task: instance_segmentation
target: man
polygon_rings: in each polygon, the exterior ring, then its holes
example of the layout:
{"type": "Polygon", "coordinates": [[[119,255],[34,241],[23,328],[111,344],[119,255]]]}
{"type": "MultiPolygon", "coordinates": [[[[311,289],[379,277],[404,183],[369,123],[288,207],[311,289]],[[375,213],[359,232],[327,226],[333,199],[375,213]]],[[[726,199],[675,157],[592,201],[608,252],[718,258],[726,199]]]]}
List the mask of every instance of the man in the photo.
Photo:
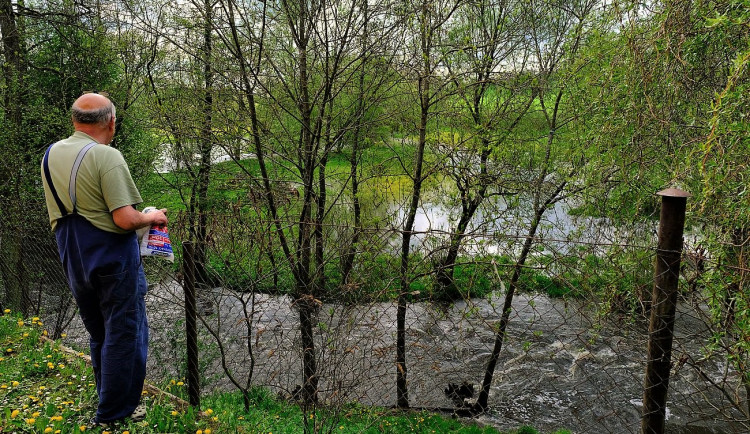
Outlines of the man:
{"type": "Polygon", "coordinates": [[[142,200],[120,152],[109,146],[115,132],[115,106],[104,94],[87,93],[77,99],[70,110],[75,131],[73,135],[50,146],[42,161],[42,176],[50,222],[56,237],[61,260],[82,320],[90,336],[90,348],[99,402],[93,425],[104,425],[128,417],[137,420],[145,418],[145,408],[140,403],[146,368],[148,333],[144,299],[147,289],[135,230],[152,224],[167,224],[166,209],[144,214],[133,208],[142,200]]]}

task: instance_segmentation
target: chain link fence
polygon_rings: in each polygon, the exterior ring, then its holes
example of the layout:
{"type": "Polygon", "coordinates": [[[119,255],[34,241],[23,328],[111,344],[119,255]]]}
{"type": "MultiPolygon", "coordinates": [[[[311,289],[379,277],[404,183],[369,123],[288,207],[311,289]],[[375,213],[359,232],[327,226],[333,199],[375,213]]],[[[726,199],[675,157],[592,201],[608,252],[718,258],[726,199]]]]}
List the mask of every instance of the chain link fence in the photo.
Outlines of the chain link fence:
{"type": "MultiPolygon", "coordinates": [[[[147,302],[150,326],[149,381],[163,386],[188,377],[185,292],[189,279],[195,279],[200,393],[264,387],[282,399],[329,409],[331,418],[344,417],[338,412],[348,403],[389,407],[397,405],[397,369],[405,372],[409,407],[466,415],[472,414],[497,338],[514,271],[519,270],[498,361],[492,373],[487,411],[473,417],[504,430],[530,424],[545,432],[563,428],[579,433],[640,432],[649,328],[647,319],[653,286],[657,222],[622,227],[604,220],[554,216],[562,210],[551,210],[535,239],[528,260],[520,268],[515,260],[527,238],[512,231],[479,229],[466,236],[449,291],[435,285],[435,271],[448,233],[431,223],[415,231],[409,268],[410,293],[400,292],[397,224],[360,230],[351,272],[343,280],[340,269],[356,228],[346,224],[322,226],[323,260],[311,274],[317,278],[314,289],[304,294],[297,291],[292,261],[274,239],[277,228],[294,228],[295,221],[272,222],[258,208],[237,207],[206,216],[205,248],[196,250],[196,270],[185,270],[182,243],[192,238],[197,219],[188,213],[171,214],[170,231],[176,254],[175,264],[156,258],[143,258],[150,284],[147,302]],[[399,294],[405,301],[405,366],[396,365],[399,294]],[[317,383],[314,405],[304,393],[311,354],[317,383]],[[310,321],[314,349],[306,345],[304,321],[310,321]]],[[[711,289],[711,279],[727,265],[708,253],[697,234],[687,233],[685,239],[673,339],[671,372],[666,408],[666,432],[736,433],[749,431],[746,360],[736,344],[746,338],[735,325],[743,314],[730,296],[711,289]]],[[[0,292],[6,305],[21,291],[25,312],[44,318],[52,336],[77,349],[87,348],[87,336],[78,318],[58,260],[54,239],[43,217],[15,228],[6,213],[0,245],[0,292]]]]}

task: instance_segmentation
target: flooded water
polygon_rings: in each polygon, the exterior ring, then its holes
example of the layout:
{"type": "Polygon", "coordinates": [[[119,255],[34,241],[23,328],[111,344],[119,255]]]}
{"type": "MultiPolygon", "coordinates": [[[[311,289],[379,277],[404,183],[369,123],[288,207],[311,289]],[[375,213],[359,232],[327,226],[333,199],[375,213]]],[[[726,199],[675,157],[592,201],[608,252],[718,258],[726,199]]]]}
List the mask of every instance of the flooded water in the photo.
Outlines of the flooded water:
{"type": "MultiPolygon", "coordinates": [[[[531,424],[543,432],[564,428],[577,433],[635,433],[640,431],[642,385],[645,368],[647,332],[645,322],[615,317],[596,317],[592,307],[564,300],[519,294],[515,299],[507,336],[495,373],[490,394],[490,411],[477,419],[505,430],[531,424]]],[[[502,302],[499,294],[488,299],[463,301],[450,305],[410,303],[407,315],[407,377],[411,407],[438,408],[454,407],[444,391],[449,384],[471,383],[479,389],[494,340],[494,328],[500,317],[502,302]]],[[[354,401],[369,405],[393,406],[396,400],[395,377],[396,304],[376,303],[364,306],[322,305],[317,318],[316,343],[322,400],[332,405],[354,401]]],[[[221,337],[230,372],[243,385],[251,365],[246,343],[250,340],[255,361],[252,384],[267,386],[285,396],[303,383],[298,313],[289,297],[241,294],[215,289],[213,295],[219,313],[204,319],[221,337]]],[[[735,387],[737,378],[720,357],[703,359],[702,348],[711,335],[701,320],[701,310],[683,303],[679,308],[673,354],[675,364],[669,386],[667,432],[688,434],[748,432],[748,425],[733,421],[747,420],[732,408],[727,398],[684,360],[694,361],[714,384],[735,387]]],[[[161,378],[179,375],[175,361],[184,358],[183,293],[178,285],[171,283],[154,287],[147,297],[151,332],[150,376],[161,378]]],[[[222,370],[216,342],[203,330],[200,360],[205,381],[204,389],[233,389],[222,370]]],[[[74,332],[67,339],[77,339],[74,332]]]]}

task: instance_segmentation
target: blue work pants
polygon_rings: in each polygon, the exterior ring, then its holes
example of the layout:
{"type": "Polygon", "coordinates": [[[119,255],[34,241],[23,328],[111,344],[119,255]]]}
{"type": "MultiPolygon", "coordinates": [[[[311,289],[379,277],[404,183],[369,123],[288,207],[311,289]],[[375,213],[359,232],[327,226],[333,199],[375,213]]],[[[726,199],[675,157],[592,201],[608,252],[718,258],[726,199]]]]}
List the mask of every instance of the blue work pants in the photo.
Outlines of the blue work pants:
{"type": "Polygon", "coordinates": [[[138,241],[135,233],[117,234],[98,229],[83,217],[75,213],[58,220],[55,232],[60,256],[71,289],[79,309],[80,316],[90,336],[90,348],[99,402],[96,416],[97,422],[109,422],[129,416],[139,404],[145,379],[148,344],[148,329],[144,298],[147,291],[147,284],[141,263],[138,241]]]}

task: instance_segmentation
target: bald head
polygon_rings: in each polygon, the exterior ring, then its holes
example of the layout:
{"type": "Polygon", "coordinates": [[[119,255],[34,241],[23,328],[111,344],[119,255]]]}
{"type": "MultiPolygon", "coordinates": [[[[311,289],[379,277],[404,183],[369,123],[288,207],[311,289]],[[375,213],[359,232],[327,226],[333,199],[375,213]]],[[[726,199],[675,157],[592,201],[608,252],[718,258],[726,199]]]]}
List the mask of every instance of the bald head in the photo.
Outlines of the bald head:
{"type": "Polygon", "coordinates": [[[103,126],[109,123],[115,116],[115,108],[112,102],[106,97],[102,95],[94,93],[89,93],[81,96],[75,101],[71,108],[72,121],[76,124],[97,124],[103,126]]]}
{"type": "Polygon", "coordinates": [[[74,128],[89,135],[99,143],[106,144],[110,143],[115,134],[115,108],[113,103],[106,97],[102,95],[94,93],[89,93],[81,96],[74,102],[71,108],[71,115],[74,128]]]}

